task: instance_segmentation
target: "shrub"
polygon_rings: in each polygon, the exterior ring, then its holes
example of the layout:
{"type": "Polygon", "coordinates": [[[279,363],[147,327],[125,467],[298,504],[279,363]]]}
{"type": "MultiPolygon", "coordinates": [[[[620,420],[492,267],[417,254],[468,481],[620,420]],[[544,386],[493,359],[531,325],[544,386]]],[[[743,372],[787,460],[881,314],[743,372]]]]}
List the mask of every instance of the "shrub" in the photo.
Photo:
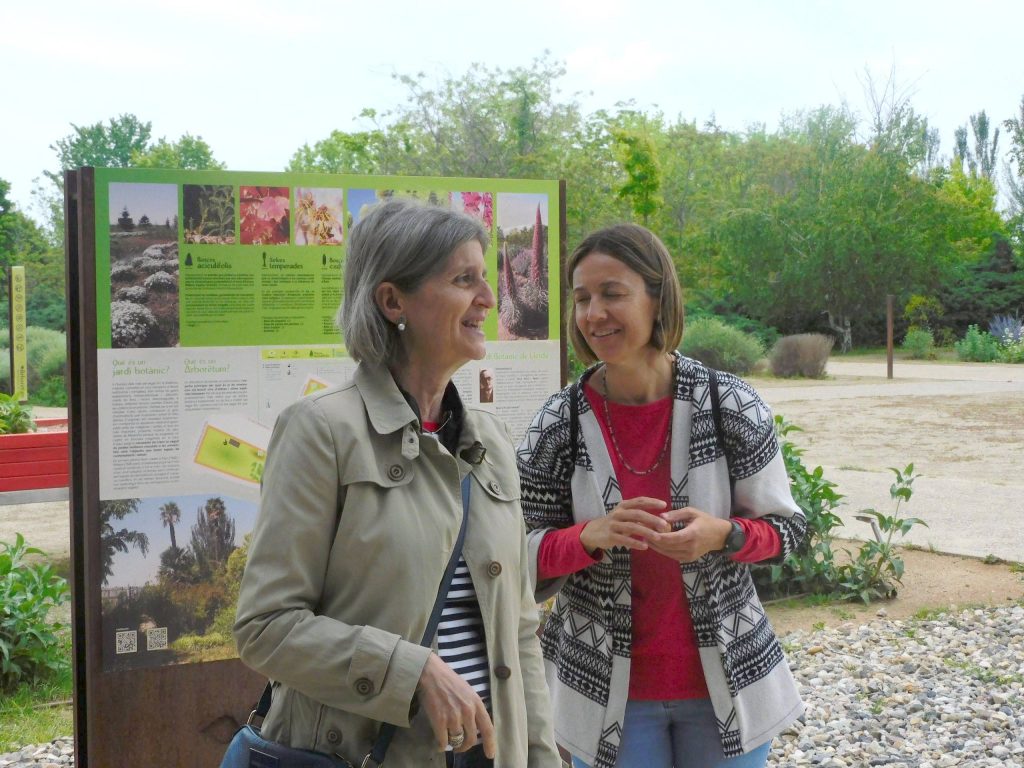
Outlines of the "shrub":
{"type": "Polygon", "coordinates": [[[45,380],[39,387],[30,390],[29,397],[29,402],[36,405],[51,407],[67,407],[67,388],[65,378],[61,376],[54,376],[45,380]]]}
{"type": "Polygon", "coordinates": [[[112,282],[129,282],[135,280],[136,274],[132,265],[122,263],[114,265],[111,269],[111,278],[112,282]]]}
{"type": "MultiPolygon", "coordinates": [[[[63,332],[47,328],[28,326],[27,331],[28,346],[26,359],[28,370],[28,385],[30,397],[48,380],[57,377],[63,379],[66,365],[66,338],[63,332]]],[[[9,333],[7,329],[0,329],[0,388],[10,391],[9,333]]]]}
{"type": "Polygon", "coordinates": [[[821,334],[807,334],[790,335],[779,339],[773,348],[770,355],[771,370],[775,376],[786,377],[803,376],[809,378],[820,378],[824,376],[828,358],[834,343],[834,337],[821,334]]]}
{"type": "Polygon", "coordinates": [[[60,624],[48,622],[49,610],[65,602],[70,595],[66,580],[56,575],[50,565],[24,563],[25,555],[42,554],[41,550],[26,546],[22,534],[16,534],[15,544],[0,542],[0,691],[9,691],[23,682],[34,682],[67,667],[68,663],[56,633],[62,628],[60,624]]]}
{"type": "Polygon", "coordinates": [[[936,357],[934,339],[931,331],[918,327],[911,327],[907,332],[902,345],[902,349],[907,352],[912,359],[932,359],[936,357]]]}
{"type": "Polygon", "coordinates": [[[155,318],[148,308],[131,302],[123,301],[116,301],[111,303],[111,330],[112,344],[114,348],[131,348],[143,346],[157,327],[155,318]]]}
{"type": "Polygon", "coordinates": [[[177,290],[177,283],[174,277],[163,271],[158,271],[148,277],[144,282],[145,288],[151,291],[160,291],[169,292],[177,290]]]}
{"type": "Polygon", "coordinates": [[[999,351],[998,358],[1001,362],[1010,363],[1024,363],[1024,339],[1017,341],[1004,344],[1000,346],[999,351]]]}
{"type": "Polygon", "coordinates": [[[977,325],[970,325],[967,332],[962,340],[953,344],[958,357],[961,361],[980,362],[990,362],[999,358],[999,343],[989,332],[981,331],[977,325]]]}
{"type": "Polygon", "coordinates": [[[16,396],[0,392],[0,435],[13,434],[21,434],[36,431],[36,426],[32,416],[31,408],[20,403],[16,396]]]}
{"type": "Polygon", "coordinates": [[[127,301],[139,304],[144,304],[148,297],[148,292],[146,288],[142,286],[132,286],[120,288],[116,293],[116,300],[127,301]]]}
{"type": "Polygon", "coordinates": [[[1021,342],[1024,337],[1024,322],[1019,316],[1003,315],[996,315],[989,325],[989,333],[1003,345],[1012,343],[1021,342]]]}
{"type": "Polygon", "coordinates": [[[713,368],[741,375],[748,373],[764,355],[764,348],[759,340],[714,318],[708,317],[696,319],[687,325],[680,348],[683,354],[696,359],[713,368]]]}

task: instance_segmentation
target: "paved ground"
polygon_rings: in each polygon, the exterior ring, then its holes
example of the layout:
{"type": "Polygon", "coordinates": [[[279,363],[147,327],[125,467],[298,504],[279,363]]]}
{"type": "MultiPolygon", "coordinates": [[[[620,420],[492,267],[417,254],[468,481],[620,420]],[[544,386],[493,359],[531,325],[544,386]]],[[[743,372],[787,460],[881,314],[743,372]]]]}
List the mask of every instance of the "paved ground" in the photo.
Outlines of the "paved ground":
{"type": "MultiPolygon", "coordinates": [[[[912,461],[921,475],[906,513],[925,519],[930,527],[913,529],[907,541],[944,552],[981,557],[992,554],[1007,560],[1024,562],[1024,393],[1024,365],[978,365],[896,362],[893,380],[886,379],[885,360],[860,362],[830,361],[828,380],[798,382],[756,378],[752,381],[775,411],[805,430],[790,437],[805,450],[805,463],[821,467],[847,499],[839,511],[846,524],[843,535],[862,538],[871,535],[868,526],[855,520],[856,511],[868,507],[889,513],[893,506],[888,492],[893,476],[888,467],[902,468],[912,461]]],[[[52,490],[37,498],[29,494],[0,494],[0,541],[9,541],[18,530],[32,543],[57,556],[69,552],[68,503],[52,490]]]]}
{"type": "Polygon", "coordinates": [[[888,467],[903,468],[912,461],[919,475],[907,514],[925,519],[929,526],[915,528],[905,540],[944,552],[983,557],[990,554],[1007,560],[1024,561],[1024,430],[1024,365],[896,363],[892,380],[887,379],[885,361],[875,362],[830,361],[828,381],[795,384],[762,378],[754,382],[774,410],[806,431],[790,435],[805,451],[805,463],[820,466],[847,499],[839,511],[846,524],[845,534],[863,538],[871,535],[868,526],[855,520],[856,511],[869,507],[888,513],[894,508],[888,490],[894,476],[888,467]]]}

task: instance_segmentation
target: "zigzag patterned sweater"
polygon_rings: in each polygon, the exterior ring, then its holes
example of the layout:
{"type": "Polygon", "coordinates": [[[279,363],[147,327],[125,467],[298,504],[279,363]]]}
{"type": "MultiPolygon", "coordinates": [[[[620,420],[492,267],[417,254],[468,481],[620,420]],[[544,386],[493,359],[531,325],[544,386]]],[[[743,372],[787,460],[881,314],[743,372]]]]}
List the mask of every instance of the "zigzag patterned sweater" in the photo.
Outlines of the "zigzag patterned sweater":
{"type": "MultiPolygon", "coordinates": [[[[631,557],[623,547],[604,551],[600,561],[560,579],[534,579],[538,601],[558,594],[541,639],[554,707],[556,737],[560,744],[597,768],[614,767],[631,677],[632,621],[631,557]]],[[[676,377],[673,400],[668,502],[674,508],[691,505],[717,516],[762,520],[775,530],[780,545],[779,558],[787,556],[803,539],[806,523],[791,495],[769,408],[751,387],[737,377],[719,373],[723,431],[735,483],[732,509],[727,465],[716,436],[709,395],[707,369],[699,362],[675,355],[676,377]]],[[[724,753],[734,757],[769,740],[802,714],[802,704],[781,648],[757,598],[747,564],[711,552],[695,562],[679,565],[704,679],[715,711],[724,753]]],[[[599,422],[587,397],[579,396],[579,435],[574,454],[570,434],[570,387],[552,396],[536,416],[518,451],[523,506],[534,570],[544,537],[553,531],[591,520],[613,509],[624,496],[599,422]]]]}

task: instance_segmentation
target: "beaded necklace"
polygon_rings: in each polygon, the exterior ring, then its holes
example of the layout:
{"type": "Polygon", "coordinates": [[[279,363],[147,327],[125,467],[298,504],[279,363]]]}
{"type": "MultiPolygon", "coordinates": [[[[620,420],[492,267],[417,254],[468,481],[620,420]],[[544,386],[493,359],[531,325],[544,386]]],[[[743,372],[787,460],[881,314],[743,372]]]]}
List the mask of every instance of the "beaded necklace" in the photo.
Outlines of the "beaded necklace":
{"type": "MultiPolygon", "coordinates": [[[[604,396],[602,400],[603,411],[614,451],[622,465],[631,473],[638,476],[646,476],[657,470],[667,454],[671,439],[672,427],[672,417],[670,416],[663,445],[654,463],[645,470],[635,469],[626,459],[618,443],[613,425],[608,403],[610,393],[607,382],[607,365],[602,370],[602,382],[604,390],[604,396]]],[[[672,391],[674,394],[674,368],[673,364],[673,384],[672,391]]]]}

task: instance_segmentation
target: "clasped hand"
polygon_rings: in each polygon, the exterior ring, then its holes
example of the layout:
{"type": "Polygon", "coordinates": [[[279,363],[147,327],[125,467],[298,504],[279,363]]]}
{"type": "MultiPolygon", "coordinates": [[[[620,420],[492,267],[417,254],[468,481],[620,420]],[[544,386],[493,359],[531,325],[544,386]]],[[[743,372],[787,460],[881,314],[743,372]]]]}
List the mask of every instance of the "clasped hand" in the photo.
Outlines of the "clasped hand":
{"type": "Polygon", "coordinates": [[[714,517],[694,507],[667,510],[665,501],[647,497],[636,497],[621,502],[609,513],[588,523],[583,529],[580,540],[587,552],[591,554],[598,550],[619,546],[639,550],[650,549],[679,562],[692,562],[707,553],[721,549],[731,528],[729,521],[714,517]],[[674,530],[678,523],[684,527],[674,530]]]}

